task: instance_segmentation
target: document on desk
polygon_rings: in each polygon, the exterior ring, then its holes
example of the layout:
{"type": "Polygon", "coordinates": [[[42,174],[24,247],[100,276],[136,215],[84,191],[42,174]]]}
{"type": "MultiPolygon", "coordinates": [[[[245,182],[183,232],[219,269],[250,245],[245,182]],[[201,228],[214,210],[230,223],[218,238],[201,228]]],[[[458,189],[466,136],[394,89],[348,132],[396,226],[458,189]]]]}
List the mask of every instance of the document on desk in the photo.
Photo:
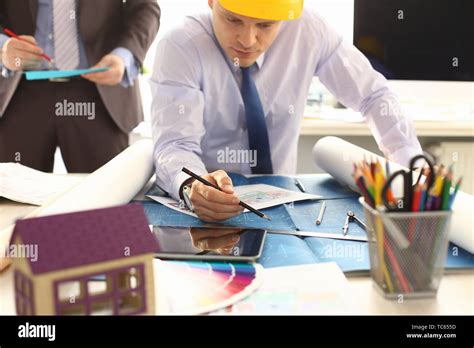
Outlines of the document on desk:
{"type": "Polygon", "coordinates": [[[39,171],[17,163],[0,163],[0,196],[18,202],[41,206],[48,201],[78,184],[84,179],[76,176],[56,175],[39,171]]]}
{"type": "MultiPolygon", "coordinates": [[[[305,200],[312,200],[321,199],[322,196],[287,190],[279,187],[263,184],[255,184],[253,185],[246,185],[234,187],[235,194],[244,202],[258,210],[275,206],[287,203],[305,200]]],[[[147,195],[152,199],[176,211],[192,216],[197,217],[197,215],[192,212],[184,205],[171,198],[151,195],[147,195]]],[[[245,210],[244,213],[249,211],[245,210]]]]}
{"type": "Polygon", "coordinates": [[[61,78],[66,78],[73,77],[93,73],[105,71],[111,68],[108,67],[99,67],[101,68],[85,69],[61,70],[47,70],[29,71],[25,72],[26,80],[43,80],[61,78]]]}
{"type": "MultiPolygon", "coordinates": [[[[129,203],[145,186],[153,174],[153,144],[151,140],[141,140],[136,142],[107,163],[86,177],[77,184],[28,214],[27,218],[103,208],[125,204],[129,203]]],[[[0,230],[0,251],[5,250],[5,246],[9,244],[14,225],[12,225],[0,230]]],[[[0,256],[0,271],[9,264],[9,259],[0,256]]],[[[34,182],[35,187],[42,184],[34,182]]],[[[24,197],[28,192],[24,190],[24,197]]]]}
{"type": "Polygon", "coordinates": [[[259,289],[247,298],[225,309],[212,313],[213,314],[274,315],[287,315],[298,314],[302,315],[329,314],[353,314],[357,312],[357,297],[350,291],[348,281],[336,263],[319,263],[321,264],[303,265],[265,269],[263,273],[263,282],[259,289]]]}

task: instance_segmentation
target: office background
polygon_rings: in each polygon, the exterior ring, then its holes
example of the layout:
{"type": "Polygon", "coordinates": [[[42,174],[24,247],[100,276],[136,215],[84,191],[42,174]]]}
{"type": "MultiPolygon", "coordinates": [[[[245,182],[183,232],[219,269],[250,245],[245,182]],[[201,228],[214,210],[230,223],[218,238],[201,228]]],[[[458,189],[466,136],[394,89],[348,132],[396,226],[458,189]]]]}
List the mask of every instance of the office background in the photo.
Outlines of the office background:
{"type": "MultiPolygon", "coordinates": [[[[474,153],[474,82],[389,80],[389,85],[399,96],[406,114],[414,120],[417,133],[424,150],[435,156],[438,161],[444,163],[451,163],[453,159],[457,162],[458,171],[464,173],[465,183],[463,191],[474,194],[474,174],[472,157],[474,153]]],[[[308,105],[302,127],[298,155],[298,173],[319,173],[323,171],[310,161],[312,147],[319,138],[329,135],[338,136],[373,152],[380,153],[368,127],[362,122],[360,114],[348,109],[341,108],[327,90],[315,79],[308,97],[308,105]]],[[[206,0],[158,0],[162,11],[161,28],[145,59],[145,66],[150,72],[153,66],[156,45],[166,32],[181,22],[186,15],[201,11],[210,11],[206,0]]],[[[354,26],[354,0],[305,0],[305,7],[315,8],[347,41],[353,42],[354,26]]],[[[130,138],[131,144],[142,137],[151,137],[150,118],[151,95],[148,82],[150,73],[139,78],[146,120],[135,129],[130,138]]],[[[56,154],[55,173],[66,173],[59,151],[56,154]]]]}

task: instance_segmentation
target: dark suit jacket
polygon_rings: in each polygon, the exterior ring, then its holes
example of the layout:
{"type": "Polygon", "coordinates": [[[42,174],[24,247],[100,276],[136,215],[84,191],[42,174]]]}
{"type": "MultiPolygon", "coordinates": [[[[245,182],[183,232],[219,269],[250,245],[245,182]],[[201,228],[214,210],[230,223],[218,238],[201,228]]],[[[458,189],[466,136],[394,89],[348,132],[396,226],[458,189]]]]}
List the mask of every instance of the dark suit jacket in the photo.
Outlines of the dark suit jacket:
{"type": "MultiPolygon", "coordinates": [[[[105,55],[109,53],[116,47],[124,47],[131,51],[137,61],[141,65],[148,49],[158,32],[160,21],[160,8],[155,0],[128,0],[124,2],[120,0],[78,0],[79,30],[83,40],[88,61],[91,66],[95,64],[105,55]]],[[[118,126],[124,131],[128,133],[143,119],[143,114],[138,83],[126,89],[119,85],[115,86],[105,86],[97,85],[101,97],[108,111],[118,126]]],[[[0,0],[0,27],[5,27],[20,35],[34,35],[36,27],[37,0],[0,0]]],[[[17,73],[13,76],[8,78],[0,77],[0,117],[3,115],[21,79],[21,73],[17,73]]]]}

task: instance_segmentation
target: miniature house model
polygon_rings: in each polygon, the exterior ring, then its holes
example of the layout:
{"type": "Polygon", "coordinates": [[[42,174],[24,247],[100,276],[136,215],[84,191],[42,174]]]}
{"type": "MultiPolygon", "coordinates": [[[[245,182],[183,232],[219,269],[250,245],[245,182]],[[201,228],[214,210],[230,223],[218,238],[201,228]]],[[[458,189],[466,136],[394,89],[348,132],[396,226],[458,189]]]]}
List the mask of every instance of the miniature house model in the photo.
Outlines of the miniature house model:
{"type": "Polygon", "coordinates": [[[17,315],[114,315],[155,314],[153,271],[152,261],[158,245],[150,230],[141,204],[132,204],[124,206],[21,220],[17,221],[12,238],[12,246],[20,247],[37,246],[37,257],[13,258],[13,267],[17,315]]]}

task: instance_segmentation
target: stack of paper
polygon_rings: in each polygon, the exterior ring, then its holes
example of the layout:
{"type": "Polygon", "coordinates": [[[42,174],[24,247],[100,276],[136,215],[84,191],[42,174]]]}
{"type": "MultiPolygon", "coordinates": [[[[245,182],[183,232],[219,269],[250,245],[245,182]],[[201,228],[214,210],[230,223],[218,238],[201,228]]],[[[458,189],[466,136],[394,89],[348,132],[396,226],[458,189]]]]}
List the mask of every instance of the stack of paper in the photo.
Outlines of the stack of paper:
{"type": "Polygon", "coordinates": [[[18,163],[0,163],[0,196],[18,202],[31,204],[40,206],[55,197],[66,191],[81,182],[83,178],[75,176],[68,176],[54,175],[50,173],[45,173],[22,165],[18,163]]]}
{"type": "Polygon", "coordinates": [[[265,315],[318,314],[349,314],[357,312],[356,299],[350,291],[348,282],[343,273],[335,263],[318,264],[265,269],[263,275],[263,283],[257,291],[245,299],[223,310],[212,313],[215,314],[250,314],[265,315]]]}

